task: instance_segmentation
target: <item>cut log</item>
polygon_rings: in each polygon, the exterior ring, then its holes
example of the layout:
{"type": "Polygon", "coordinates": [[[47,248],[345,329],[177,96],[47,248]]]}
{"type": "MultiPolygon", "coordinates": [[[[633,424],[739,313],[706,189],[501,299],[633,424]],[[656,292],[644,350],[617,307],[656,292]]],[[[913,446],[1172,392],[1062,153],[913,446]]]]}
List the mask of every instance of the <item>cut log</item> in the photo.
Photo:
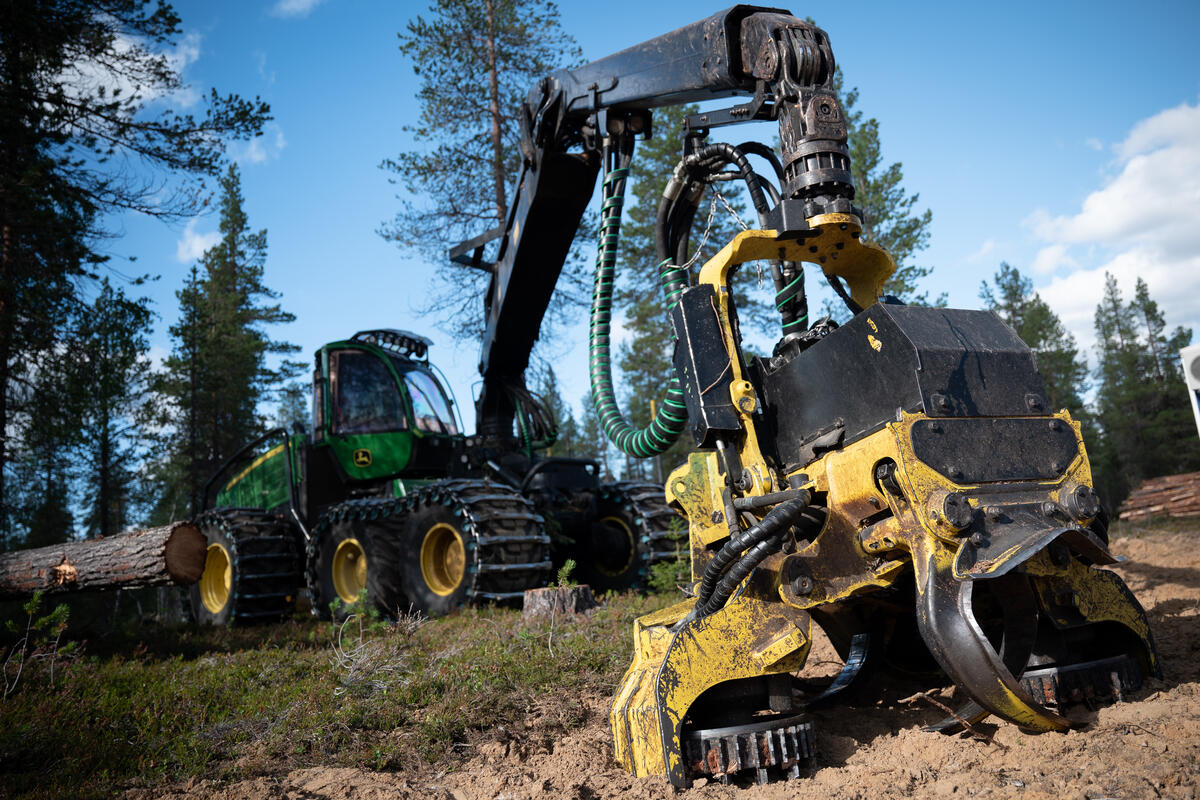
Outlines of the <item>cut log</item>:
{"type": "Polygon", "coordinates": [[[522,615],[524,619],[555,616],[560,617],[576,615],[598,606],[589,585],[563,586],[526,590],[524,594],[522,615]]]}
{"type": "Polygon", "coordinates": [[[205,536],[190,522],[180,522],[166,526],[100,539],[68,543],[8,553],[0,556],[0,600],[28,596],[34,592],[53,593],[120,588],[134,588],[166,584],[189,585],[197,582],[203,570],[206,554],[205,536]]]}
{"type": "Polygon", "coordinates": [[[1200,472],[1167,476],[1146,480],[1135,489],[1120,507],[1119,518],[1123,520],[1138,520],[1161,516],[1180,517],[1189,517],[1200,516],[1200,472]]]}

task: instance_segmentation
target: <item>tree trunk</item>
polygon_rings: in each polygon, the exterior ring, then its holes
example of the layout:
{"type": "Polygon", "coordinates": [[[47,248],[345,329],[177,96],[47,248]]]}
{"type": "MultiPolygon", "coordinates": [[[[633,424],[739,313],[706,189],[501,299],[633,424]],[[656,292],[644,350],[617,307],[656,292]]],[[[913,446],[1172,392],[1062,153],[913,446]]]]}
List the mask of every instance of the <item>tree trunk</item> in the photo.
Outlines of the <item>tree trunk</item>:
{"type": "Polygon", "coordinates": [[[500,105],[497,51],[496,43],[497,29],[495,0],[485,0],[488,28],[485,33],[487,48],[489,91],[490,138],[492,147],[492,171],[498,224],[504,225],[508,214],[506,198],[507,175],[504,167],[502,122],[500,105]]]}
{"type": "Polygon", "coordinates": [[[562,587],[552,587],[526,590],[524,594],[522,617],[526,619],[542,617],[561,616],[569,617],[589,610],[598,606],[588,584],[562,587]]]}
{"type": "Polygon", "coordinates": [[[203,570],[206,556],[205,536],[190,522],[178,522],[170,525],[107,538],[42,547],[0,555],[0,600],[30,595],[35,591],[50,593],[119,588],[133,588],[165,584],[190,585],[198,580],[203,570]]]}

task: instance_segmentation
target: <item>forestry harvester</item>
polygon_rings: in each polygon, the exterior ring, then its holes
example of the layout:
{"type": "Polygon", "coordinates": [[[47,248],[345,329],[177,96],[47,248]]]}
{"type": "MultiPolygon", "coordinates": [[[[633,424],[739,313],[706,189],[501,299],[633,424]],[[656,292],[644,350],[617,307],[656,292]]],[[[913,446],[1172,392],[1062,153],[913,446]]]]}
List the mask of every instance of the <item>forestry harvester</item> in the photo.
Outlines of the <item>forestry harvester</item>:
{"type": "Polygon", "coordinates": [[[491,426],[492,435],[463,436],[452,398],[428,358],[429,339],[407,331],[367,330],[319,349],[314,360],[311,431],[274,430],[246,446],[218,471],[204,492],[207,509],[195,522],[208,538],[206,568],[191,592],[195,619],[210,624],[276,620],[291,612],[297,594],[306,583],[315,613],[325,617],[336,600],[351,605],[364,590],[368,604],[389,617],[410,609],[438,615],[470,601],[509,600],[546,583],[556,565],[573,557],[579,577],[599,589],[622,589],[641,584],[651,561],[674,556],[669,524],[678,516],[666,506],[660,486],[629,481],[602,483],[599,464],[591,459],[540,456],[553,442],[556,428],[542,402],[521,387],[510,388],[508,426],[491,426]]]}
{"type": "MultiPolygon", "coordinates": [[[[1079,705],[1118,700],[1160,669],[1146,614],[1120,578],[1104,566],[1114,563],[1077,420],[1049,406],[1033,353],[995,314],[983,311],[908,306],[882,293],[894,259],[863,238],[829,38],[820,28],[778,9],[738,6],[584,66],[551,74],[531,90],[524,107],[521,169],[507,226],[457,249],[492,274],[491,325],[534,331],[596,181],[602,175],[601,229],[591,324],[592,393],[608,436],[630,456],[653,456],[686,430],[696,449],[666,480],[666,498],[688,518],[693,583],[687,600],[635,622],[632,664],[618,688],[610,714],[616,759],[637,775],[663,775],[682,788],[698,777],[766,779],[801,773],[815,756],[809,706],[833,702],[872,668],[915,673],[941,670],[960,690],[962,704],[935,729],[955,732],[991,714],[1029,731],[1062,731],[1074,723],[1079,705]],[[650,136],[653,108],[737,95],[748,101],[687,117],[681,159],[666,182],[657,216],[657,273],[673,331],[676,378],[647,429],[624,423],[613,400],[609,358],[610,309],[623,194],[636,139],[650,136]],[[693,273],[689,234],[705,190],[715,184],[744,183],[759,220],[693,273]],[[731,274],[755,260],[769,263],[780,313],[778,341],[767,358],[743,352],[731,274]],[[837,680],[816,692],[802,679],[816,623],[845,661],[837,680]],[[813,265],[849,310],[849,322],[809,321],[803,264],[813,265]],[[757,120],[778,122],[778,147],[710,142],[709,133],[722,126],[757,120]],[[488,237],[501,239],[496,263],[483,263],[480,252],[488,237]]],[[[527,350],[498,335],[490,339],[492,376],[500,385],[519,380],[527,350]]]]}

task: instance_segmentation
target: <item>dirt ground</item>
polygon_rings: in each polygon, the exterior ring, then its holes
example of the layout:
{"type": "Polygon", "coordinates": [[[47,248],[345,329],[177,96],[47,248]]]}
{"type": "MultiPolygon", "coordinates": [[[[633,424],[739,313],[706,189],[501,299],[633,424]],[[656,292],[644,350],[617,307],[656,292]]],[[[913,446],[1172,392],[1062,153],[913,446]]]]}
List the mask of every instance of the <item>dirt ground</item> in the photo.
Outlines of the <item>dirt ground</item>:
{"type": "MultiPolygon", "coordinates": [[[[1100,710],[1089,725],[1065,734],[1026,735],[1010,725],[979,726],[991,741],[923,732],[922,726],[941,717],[942,711],[889,686],[875,706],[838,709],[815,714],[819,757],[811,776],[784,783],[739,788],[703,781],[679,795],[687,800],[805,798],[975,797],[1062,800],[1113,798],[1200,798],[1200,552],[1196,548],[1200,527],[1195,532],[1113,540],[1113,550],[1130,558],[1119,570],[1148,611],[1163,662],[1164,681],[1153,680],[1130,701],[1100,710]]],[[[613,763],[607,718],[608,696],[585,697],[589,712],[583,727],[553,743],[535,748],[501,730],[473,744],[473,754],[449,773],[374,772],[356,769],[318,767],[226,785],[198,781],[163,792],[131,792],[129,798],[210,798],[214,800],[371,800],[389,798],[432,800],[518,800],[537,797],[590,798],[658,798],[676,794],[665,779],[635,779],[613,763]]],[[[813,660],[833,655],[814,651],[813,660]]]]}

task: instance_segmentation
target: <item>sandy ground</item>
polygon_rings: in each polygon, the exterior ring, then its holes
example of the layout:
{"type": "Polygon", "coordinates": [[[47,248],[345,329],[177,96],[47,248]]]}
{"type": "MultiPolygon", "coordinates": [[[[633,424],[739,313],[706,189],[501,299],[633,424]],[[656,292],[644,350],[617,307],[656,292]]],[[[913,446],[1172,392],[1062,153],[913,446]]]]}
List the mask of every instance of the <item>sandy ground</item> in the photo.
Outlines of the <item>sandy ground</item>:
{"type": "MultiPolygon", "coordinates": [[[[702,780],[679,796],[694,800],[714,798],[812,798],[971,797],[1061,800],[1200,797],[1200,552],[1194,547],[1200,533],[1114,540],[1113,550],[1130,558],[1119,570],[1148,611],[1164,666],[1164,681],[1152,681],[1130,701],[1100,710],[1089,725],[1065,734],[1025,735],[1010,725],[980,725],[991,741],[923,732],[922,726],[939,718],[942,712],[923,700],[904,696],[903,690],[887,687],[875,706],[834,709],[816,715],[818,763],[810,776],[793,781],[741,789],[702,780]]],[[[356,769],[318,767],[221,786],[201,780],[168,791],[128,793],[129,800],[200,798],[216,800],[370,800],[386,798],[433,800],[518,800],[537,797],[590,798],[658,798],[677,794],[664,779],[636,780],[613,763],[607,719],[608,697],[584,697],[589,712],[584,726],[557,741],[535,746],[501,731],[474,743],[474,754],[449,773],[380,773],[356,769]]]]}

